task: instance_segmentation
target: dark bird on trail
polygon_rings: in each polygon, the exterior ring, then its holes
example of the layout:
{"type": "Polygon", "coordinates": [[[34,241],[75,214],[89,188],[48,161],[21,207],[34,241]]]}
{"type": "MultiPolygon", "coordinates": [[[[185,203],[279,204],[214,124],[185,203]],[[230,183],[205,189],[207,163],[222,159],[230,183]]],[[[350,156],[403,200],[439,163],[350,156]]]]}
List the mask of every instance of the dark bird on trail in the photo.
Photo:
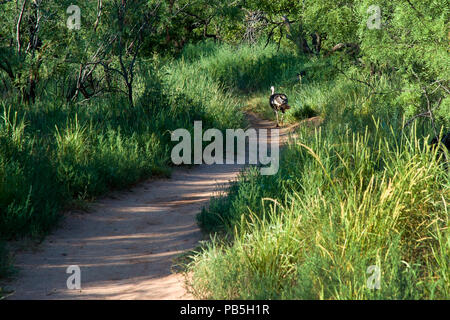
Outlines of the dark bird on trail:
{"type": "Polygon", "coordinates": [[[284,114],[286,110],[290,109],[290,107],[288,104],[288,99],[286,95],[282,93],[275,93],[275,89],[272,85],[271,89],[271,93],[270,100],[269,98],[271,108],[273,109],[276,115],[277,121],[277,123],[276,127],[279,127],[279,117],[278,112],[282,111],[281,122],[282,124],[283,120],[284,114]]]}

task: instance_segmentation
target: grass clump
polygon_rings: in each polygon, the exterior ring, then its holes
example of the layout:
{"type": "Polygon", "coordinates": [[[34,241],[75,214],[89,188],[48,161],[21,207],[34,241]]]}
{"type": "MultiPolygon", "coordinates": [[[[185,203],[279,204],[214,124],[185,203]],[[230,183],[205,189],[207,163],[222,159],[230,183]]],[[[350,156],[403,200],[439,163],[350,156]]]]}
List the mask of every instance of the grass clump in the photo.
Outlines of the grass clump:
{"type": "Polygon", "coordinates": [[[260,176],[256,170],[250,172],[232,186],[228,196],[214,200],[209,208],[199,215],[199,220],[204,229],[210,231],[225,231],[232,236],[232,242],[228,243],[215,239],[198,254],[190,266],[194,274],[191,285],[198,297],[218,299],[401,299],[448,298],[450,291],[448,280],[450,255],[447,202],[449,198],[448,173],[436,160],[436,153],[412,131],[401,135],[383,130],[378,126],[375,132],[353,133],[348,130],[320,130],[312,135],[305,133],[287,147],[284,153],[280,172],[275,176],[260,176]],[[381,269],[381,290],[372,290],[367,287],[368,269],[373,264],[381,269]]]}

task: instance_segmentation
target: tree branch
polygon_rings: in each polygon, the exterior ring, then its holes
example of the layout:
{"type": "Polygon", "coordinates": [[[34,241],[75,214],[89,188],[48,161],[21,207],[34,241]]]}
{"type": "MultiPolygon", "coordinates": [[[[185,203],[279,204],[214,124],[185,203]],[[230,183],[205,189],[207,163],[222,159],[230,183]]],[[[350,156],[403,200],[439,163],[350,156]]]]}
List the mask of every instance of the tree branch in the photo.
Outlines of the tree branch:
{"type": "Polygon", "coordinates": [[[28,0],[24,0],[20,14],[18,20],[16,28],[16,32],[17,48],[19,56],[21,53],[21,45],[20,36],[21,36],[20,32],[20,28],[23,16],[25,9],[26,3],[27,5],[28,0]]]}

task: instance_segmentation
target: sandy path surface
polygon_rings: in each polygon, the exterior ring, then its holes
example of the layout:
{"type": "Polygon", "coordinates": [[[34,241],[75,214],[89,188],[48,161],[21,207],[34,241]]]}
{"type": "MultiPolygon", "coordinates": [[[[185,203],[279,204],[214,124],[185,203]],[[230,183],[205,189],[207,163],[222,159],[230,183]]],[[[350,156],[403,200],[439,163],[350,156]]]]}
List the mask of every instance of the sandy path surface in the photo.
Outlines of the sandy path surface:
{"type": "MultiPolygon", "coordinates": [[[[94,203],[90,213],[71,212],[66,213],[61,225],[39,245],[33,249],[19,250],[15,253],[15,265],[19,270],[19,276],[5,284],[15,292],[7,299],[194,299],[185,288],[183,275],[172,273],[173,260],[182,253],[195,248],[203,237],[195,221],[195,216],[208,202],[211,196],[224,188],[242,169],[243,165],[200,165],[190,169],[175,169],[170,179],[148,181],[140,184],[129,191],[114,192],[94,203]],[[65,271],[69,265],[78,265],[81,270],[81,290],[68,290],[66,282],[69,276],[65,271]]],[[[273,122],[260,120],[250,115],[249,118],[252,128],[274,128],[273,122]]],[[[285,128],[281,133],[283,140],[288,132],[285,128]]]]}

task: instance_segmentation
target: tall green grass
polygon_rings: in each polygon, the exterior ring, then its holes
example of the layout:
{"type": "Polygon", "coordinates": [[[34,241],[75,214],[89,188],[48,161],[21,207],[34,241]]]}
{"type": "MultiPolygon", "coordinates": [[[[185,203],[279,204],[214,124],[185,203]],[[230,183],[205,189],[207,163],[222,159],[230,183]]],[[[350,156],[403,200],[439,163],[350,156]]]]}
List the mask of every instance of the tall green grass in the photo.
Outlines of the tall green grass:
{"type": "Polygon", "coordinates": [[[49,90],[44,90],[34,105],[22,105],[13,97],[0,102],[0,241],[18,238],[23,236],[42,237],[55,225],[63,209],[77,205],[81,201],[90,200],[112,189],[124,188],[150,176],[170,175],[171,165],[170,154],[173,144],[170,139],[171,131],[180,128],[192,129],[194,120],[202,120],[204,128],[214,127],[221,129],[240,126],[243,119],[239,103],[229,94],[224,91],[214,79],[196,74],[196,61],[188,65],[180,60],[157,59],[140,64],[137,69],[134,92],[136,105],[130,108],[125,97],[115,94],[106,95],[83,102],[71,103],[59,98],[49,90]]]}
{"type": "MultiPolygon", "coordinates": [[[[246,171],[230,187],[226,195],[215,198],[196,218],[204,231],[212,234],[211,241],[205,244],[188,266],[190,288],[198,298],[215,299],[448,299],[450,295],[450,240],[448,202],[450,197],[448,164],[440,153],[428,145],[431,132],[429,122],[419,120],[411,127],[402,129],[405,117],[411,116],[408,105],[418,103],[414,99],[406,101],[401,89],[403,84],[395,75],[371,78],[349,65],[345,76],[335,71],[333,59],[297,60],[295,68],[281,68],[270,77],[260,81],[263,85],[247,89],[238,86],[240,74],[229,72],[230,79],[224,81],[241,94],[247,110],[269,116],[266,85],[270,83],[289,95],[292,107],[286,119],[292,122],[308,116],[311,110],[325,119],[323,126],[316,130],[301,126],[296,138],[283,150],[279,172],[273,176],[261,176],[256,168],[246,171]],[[378,266],[381,272],[381,287],[378,291],[367,286],[369,266],[378,266]],[[306,70],[301,83],[291,79],[290,70],[306,70]],[[350,77],[370,82],[379,94],[373,94],[372,89],[350,77]]],[[[439,121],[444,131],[449,117],[444,115],[439,121]]],[[[250,74],[266,75],[256,67],[250,74]]]]}
{"type": "Polygon", "coordinates": [[[226,299],[399,299],[448,298],[450,293],[450,242],[448,202],[450,196],[448,171],[444,165],[436,160],[437,151],[432,149],[413,131],[398,135],[394,132],[384,131],[377,122],[375,131],[358,133],[336,128],[319,130],[313,133],[303,130],[298,138],[289,145],[283,154],[280,171],[276,176],[260,176],[256,170],[250,171],[232,186],[227,197],[218,198],[197,217],[201,226],[208,231],[225,232],[232,237],[231,243],[215,239],[197,255],[190,266],[193,276],[190,283],[195,294],[201,298],[226,299]],[[366,285],[369,275],[365,273],[371,264],[381,268],[381,290],[371,290],[366,285]]]}

